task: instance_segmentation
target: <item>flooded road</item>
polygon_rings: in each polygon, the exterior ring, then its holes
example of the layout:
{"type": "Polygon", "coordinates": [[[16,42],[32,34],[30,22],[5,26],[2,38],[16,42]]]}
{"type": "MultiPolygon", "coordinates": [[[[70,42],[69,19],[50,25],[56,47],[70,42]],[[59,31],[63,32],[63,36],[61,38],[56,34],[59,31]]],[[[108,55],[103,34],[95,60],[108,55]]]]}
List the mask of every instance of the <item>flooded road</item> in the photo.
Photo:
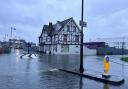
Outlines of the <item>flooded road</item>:
{"type": "MultiPolygon", "coordinates": [[[[61,68],[63,69],[74,70],[78,71],[79,69],[79,55],[41,55],[32,59],[24,58],[20,59],[19,54],[14,52],[10,54],[1,54],[0,57],[0,89],[97,89],[127,89],[128,87],[128,63],[123,62],[120,59],[121,56],[110,56],[110,65],[111,63],[110,74],[113,75],[122,76],[125,78],[125,82],[123,85],[119,86],[115,86],[99,82],[85,78],[81,78],[81,77],[76,75],[70,74],[57,70],[55,70],[61,68]],[[126,66],[122,67],[122,63],[126,66]],[[116,62],[120,64],[113,63],[116,62]],[[124,68],[124,70],[121,69],[124,68]]],[[[103,56],[84,56],[84,67],[86,71],[90,71],[94,73],[103,73],[103,56]]]]}

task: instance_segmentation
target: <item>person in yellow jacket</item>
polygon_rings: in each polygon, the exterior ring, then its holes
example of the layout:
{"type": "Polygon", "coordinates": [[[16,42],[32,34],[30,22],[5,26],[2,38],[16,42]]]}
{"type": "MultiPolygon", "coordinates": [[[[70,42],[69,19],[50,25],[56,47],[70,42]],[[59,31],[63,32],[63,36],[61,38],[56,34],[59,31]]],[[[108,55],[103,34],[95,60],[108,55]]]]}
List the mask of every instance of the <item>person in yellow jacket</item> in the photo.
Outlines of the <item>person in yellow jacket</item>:
{"type": "Polygon", "coordinates": [[[109,57],[107,56],[105,56],[104,59],[104,72],[103,77],[110,77],[109,73],[110,67],[109,57]]]}

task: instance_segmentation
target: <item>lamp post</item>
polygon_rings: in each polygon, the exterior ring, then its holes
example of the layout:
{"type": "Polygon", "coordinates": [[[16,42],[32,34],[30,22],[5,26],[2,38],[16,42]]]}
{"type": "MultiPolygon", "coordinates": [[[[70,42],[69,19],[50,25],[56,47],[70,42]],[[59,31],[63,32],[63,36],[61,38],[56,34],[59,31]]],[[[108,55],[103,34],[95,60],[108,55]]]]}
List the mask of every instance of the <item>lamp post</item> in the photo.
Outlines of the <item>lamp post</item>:
{"type": "Polygon", "coordinates": [[[30,51],[31,43],[29,42],[27,43],[28,51],[27,49],[29,55],[30,51]]]}
{"type": "Polygon", "coordinates": [[[82,6],[81,11],[82,9],[81,14],[81,20],[79,24],[80,24],[81,28],[81,37],[80,50],[80,67],[79,72],[82,73],[84,72],[83,61],[83,37],[84,39],[83,32],[83,27],[86,27],[86,22],[83,21],[84,15],[84,0],[82,0],[82,6]]]}
{"type": "Polygon", "coordinates": [[[12,34],[13,30],[16,30],[15,26],[14,29],[12,26],[11,28],[10,39],[10,45],[11,47],[12,39],[12,34]]]}
{"type": "Polygon", "coordinates": [[[15,28],[11,27],[11,30],[10,39],[12,39],[12,31],[17,29],[14,27],[15,28]]]}
{"type": "Polygon", "coordinates": [[[5,34],[3,41],[7,42],[6,41],[6,37],[7,39],[8,34],[5,34]]]}

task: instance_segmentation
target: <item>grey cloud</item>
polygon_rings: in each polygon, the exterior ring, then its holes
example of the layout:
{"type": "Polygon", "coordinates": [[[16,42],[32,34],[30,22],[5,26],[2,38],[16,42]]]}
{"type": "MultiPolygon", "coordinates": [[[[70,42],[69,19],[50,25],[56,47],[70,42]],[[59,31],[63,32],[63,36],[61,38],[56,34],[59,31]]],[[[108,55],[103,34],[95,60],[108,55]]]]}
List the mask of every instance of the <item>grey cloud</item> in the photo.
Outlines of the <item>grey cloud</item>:
{"type": "Polygon", "coordinates": [[[87,0],[87,9],[88,13],[87,11],[88,15],[97,16],[110,15],[110,14],[118,11],[123,9],[127,8],[128,1],[126,0],[87,0]]]}
{"type": "Polygon", "coordinates": [[[92,35],[96,38],[97,36],[97,38],[102,37],[109,37],[107,38],[111,37],[115,37],[126,36],[128,35],[127,31],[128,21],[127,23],[128,19],[128,15],[127,11],[128,13],[128,8],[121,10],[114,13],[110,13],[112,14],[107,16],[101,17],[99,17],[91,22],[90,23],[89,28],[87,28],[92,30],[87,32],[88,35],[92,35]]]}
{"type": "MultiPolygon", "coordinates": [[[[77,23],[79,22],[81,14],[81,0],[0,0],[0,10],[1,8],[0,15],[0,32],[1,30],[3,31],[2,34],[9,33],[8,30],[10,30],[10,26],[16,26],[17,30],[18,31],[14,32],[15,36],[16,34],[21,36],[29,40],[33,39],[37,41],[38,40],[37,36],[38,37],[44,24],[48,24],[50,21],[55,23],[58,20],[63,20],[70,17],[74,17],[77,23]]],[[[96,37],[107,36],[116,36],[115,32],[120,33],[126,35],[126,31],[128,23],[127,24],[128,17],[127,19],[128,14],[128,10],[125,8],[128,8],[127,4],[128,2],[127,0],[85,0],[85,9],[84,7],[85,13],[84,18],[88,23],[88,27],[84,30],[87,30],[85,32],[86,38],[91,38],[92,36],[96,38],[96,37]],[[123,29],[122,31],[121,33],[121,29],[123,29]]]]}

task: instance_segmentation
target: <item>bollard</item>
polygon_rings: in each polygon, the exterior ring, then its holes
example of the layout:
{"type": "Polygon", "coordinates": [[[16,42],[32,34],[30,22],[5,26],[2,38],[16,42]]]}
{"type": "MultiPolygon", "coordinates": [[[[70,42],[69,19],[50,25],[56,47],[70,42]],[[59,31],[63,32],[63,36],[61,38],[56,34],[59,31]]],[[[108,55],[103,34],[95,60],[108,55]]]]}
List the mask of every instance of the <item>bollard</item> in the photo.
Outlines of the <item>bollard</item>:
{"type": "Polygon", "coordinates": [[[106,56],[104,58],[104,74],[102,74],[102,77],[106,78],[110,78],[109,72],[110,68],[110,65],[109,58],[110,57],[106,56]]]}

